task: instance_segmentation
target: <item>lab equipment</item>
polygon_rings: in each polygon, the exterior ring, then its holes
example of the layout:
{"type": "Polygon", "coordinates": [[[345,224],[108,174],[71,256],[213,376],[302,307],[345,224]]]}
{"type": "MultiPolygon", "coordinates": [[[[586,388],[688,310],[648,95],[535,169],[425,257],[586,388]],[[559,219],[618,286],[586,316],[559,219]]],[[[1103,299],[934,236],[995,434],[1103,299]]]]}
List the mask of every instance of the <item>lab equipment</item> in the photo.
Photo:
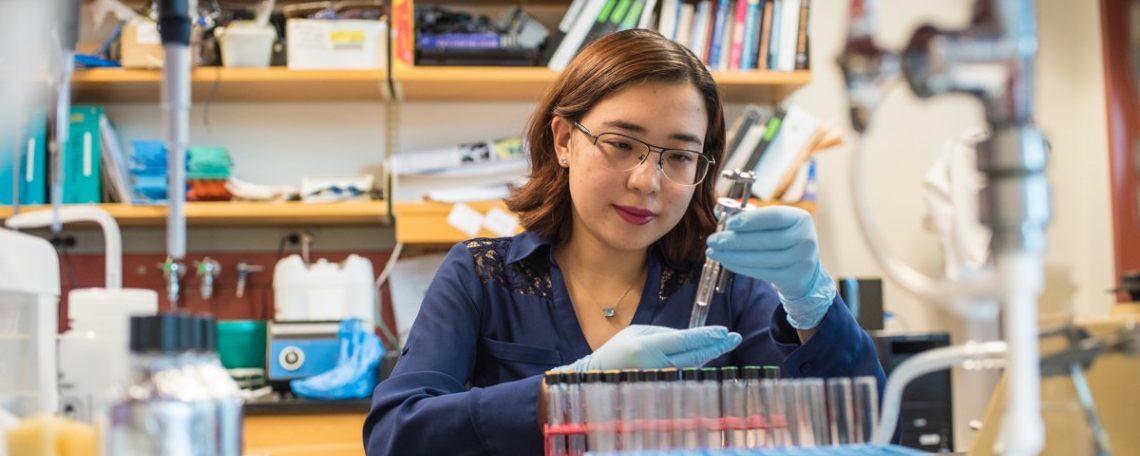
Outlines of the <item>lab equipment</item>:
{"type": "Polygon", "coordinates": [[[340,347],[338,340],[340,322],[332,321],[272,321],[268,323],[267,361],[269,382],[282,389],[288,381],[308,377],[329,371],[335,367],[340,347]]]}
{"type": "Polygon", "coordinates": [[[220,43],[222,62],[225,67],[241,67],[264,68],[269,66],[275,41],[277,37],[276,29],[268,24],[260,24],[254,21],[233,21],[227,26],[214,28],[214,34],[220,43]]]}
{"type": "Polygon", "coordinates": [[[125,456],[159,455],[163,456],[186,455],[218,455],[217,405],[202,383],[189,357],[189,352],[192,348],[192,327],[184,316],[175,314],[164,314],[154,316],[131,318],[130,341],[132,355],[130,381],[115,393],[102,417],[104,453],[125,456]]]}
{"type": "Polygon", "coordinates": [[[165,284],[166,297],[171,306],[171,310],[178,310],[178,305],[180,301],[181,289],[181,278],[186,274],[186,266],[182,262],[175,260],[172,256],[168,256],[165,261],[155,266],[162,271],[165,284]]]}
{"type": "Polygon", "coordinates": [[[186,196],[186,152],[189,141],[190,83],[191,55],[189,48],[191,21],[190,15],[196,5],[196,0],[162,0],[159,4],[159,28],[164,54],[163,76],[161,90],[166,139],[168,176],[167,197],[168,210],[166,239],[168,259],[167,264],[175,264],[185,256],[186,246],[186,220],[184,207],[186,196]]]}
{"type": "Polygon", "coordinates": [[[254,265],[244,261],[240,261],[236,267],[238,277],[235,295],[238,299],[243,297],[248,280],[249,274],[256,272],[260,272],[264,271],[264,267],[259,265],[254,265]]]}
{"type": "Polygon", "coordinates": [[[374,303],[373,270],[371,262],[365,258],[354,254],[348,256],[343,262],[335,263],[322,258],[310,264],[302,256],[291,255],[277,262],[273,275],[273,284],[275,299],[275,320],[283,322],[329,320],[337,321],[356,318],[364,322],[365,327],[372,328],[374,324],[374,303]]]}
{"type": "Polygon", "coordinates": [[[206,256],[204,259],[196,263],[196,272],[199,280],[200,296],[204,299],[211,299],[214,291],[214,282],[216,277],[221,274],[221,266],[219,262],[206,256]]]}
{"type": "Polygon", "coordinates": [[[193,345],[187,353],[187,364],[193,369],[207,394],[213,401],[216,410],[217,456],[241,456],[243,446],[243,400],[237,384],[221,363],[217,348],[217,321],[208,316],[184,317],[191,325],[193,345]]]}
{"type": "Polygon", "coordinates": [[[608,341],[592,353],[556,370],[574,372],[633,366],[643,369],[671,367],[685,367],[701,365],[732,350],[741,342],[742,338],[739,334],[730,332],[723,326],[715,326],[680,330],[661,326],[637,325],[630,325],[617,333],[608,341]]]}
{"type": "MultiPolygon", "coordinates": [[[[928,25],[918,28],[903,52],[883,50],[873,41],[878,1],[852,0],[847,45],[839,61],[844,73],[853,128],[863,134],[882,99],[897,80],[904,77],[913,92],[923,98],[960,92],[975,97],[983,106],[990,137],[978,143],[978,167],[988,185],[981,191],[980,219],[993,232],[990,247],[994,268],[976,278],[957,281],[931,279],[888,252],[868,213],[863,175],[866,135],[861,136],[852,173],[853,196],[858,220],[868,246],[886,274],[908,290],[932,302],[943,304],[962,314],[993,319],[991,302],[1002,301],[1004,334],[1009,346],[1007,376],[1008,393],[1003,438],[1005,455],[1037,454],[1043,446],[1044,436],[1041,406],[1036,299],[1043,286],[1043,256],[1046,241],[1045,227],[1050,218],[1049,189],[1044,174],[1048,151],[1043,134],[1033,125],[1034,64],[1037,47],[1037,24],[1034,0],[977,0],[970,24],[965,29],[945,31],[928,25]]],[[[880,433],[877,442],[886,442],[880,433]]]]}
{"type": "Polygon", "coordinates": [[[761,366],[743,366],[745,381],[740,381],[741,368],[731,366],[722,368],[705,368],[591,371],[586,373],[549,371],[544,374],[546,382],[546,423],[543,428],[545,455],[582,454],[582,448],[574,442],[583,442],[590,453],[682,455],[725,454],[795,454],[805,448],[838,454],[890,454],[896,447],[867,445],[848,438],[860,433],[859,423],[873,423],[877,416],[877,380],[873,377],[824,379],[816,378],[774,380],[761,378],[761,366]],[[581,382],[584,399],[578,401],[572,392],[581,382]],[[833,429],[845,428],[845,438],[833,438],[833,429]],[[731,447],[731,452],[720,453],[721,447],[731,447]]]}
{"type": "Polygon", "coordinates": [[[372,330],[372,326],[364,327],[359,319],[350,319],[341,321],[337,336],[339,347],[339,353],[336,358],[336,364],[332,369],[307,378],[290,381],[291,390],[298,396],[309,399],[337,400],[369,398],[378,381],[378,367],[384,351],[379,338],[372,330]]]}
{"type": "Polygon", "coordinates": [[[217,322],[217,344],[220,360],[223,366],[228,369],[257,369],[261,371],[264,378],[266,362],[267,322],[257,320],[232,320],[217,322]]]}
{"type": "Polygon", "coordinates": [[[52,128],[48,145],[51,186],[50,200],[52,205],[52,217],[51,230],[58,233],[62,228],[59,212],[64,201],[65,163],[64,156],[69,148],[70,115],[71,111],[71,77],[74,71],[74,56],[79,34],[79,22],[80,6],[78,0],[64,0],[56,3],[60,20],[55,26],[53,37],[52,55],[56,59],[58,79],[53,78],[52,104],[54,108],[49,114],[49,122],[52,128]]]}
{"type": "MultiPolygon", "coordinates": [[[[720,263],[707,258],[702,268],[701,276],[694,301],[689,327],[693,328],[705,325],[714,292],[723,292],[731,279],[731,273],[723,270],[720,263]]],[[[722,178],[732,182],[727,197],[719,198],[714,211],[719,220],[716,232],[725,231],[730,216],[746,208],[751,194],[751,186],[755,179],[752,172],[743,172],[739,170],[727,170],[722,173],[722,178]]]]}
{"type": "Polygon", "coordinates": [[[26,417],[37,414],[52,414],[58,410],[58,383],[56,341],[58,319],[57,315],[60,292],[59,264],[56,252],[48,242],[40,238],[5,229],[0,230],[0,272],[0,367],[0,408],[17,417],[26,417]]]}

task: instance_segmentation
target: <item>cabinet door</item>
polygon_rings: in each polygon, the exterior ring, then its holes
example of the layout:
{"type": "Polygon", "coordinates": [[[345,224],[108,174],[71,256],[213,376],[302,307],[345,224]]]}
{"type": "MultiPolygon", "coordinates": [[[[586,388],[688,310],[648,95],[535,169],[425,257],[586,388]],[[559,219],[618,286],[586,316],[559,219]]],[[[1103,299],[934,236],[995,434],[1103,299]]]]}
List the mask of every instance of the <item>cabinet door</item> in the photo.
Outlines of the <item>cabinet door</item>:
{"type": "MultiPolygon", "coordinates": [[[[1140,271],[1140,166],[1140,63],[1140,0],[1101,0],[1102,39],[1104,50],[1106,97],[1111,173],[1113,219],[1115,238],[1115,261],[1117,275],[1130,271],[1140,271]]],[[[1118,298],[1123,302],[1128,297],[1122,294],[1118,298]]]]}

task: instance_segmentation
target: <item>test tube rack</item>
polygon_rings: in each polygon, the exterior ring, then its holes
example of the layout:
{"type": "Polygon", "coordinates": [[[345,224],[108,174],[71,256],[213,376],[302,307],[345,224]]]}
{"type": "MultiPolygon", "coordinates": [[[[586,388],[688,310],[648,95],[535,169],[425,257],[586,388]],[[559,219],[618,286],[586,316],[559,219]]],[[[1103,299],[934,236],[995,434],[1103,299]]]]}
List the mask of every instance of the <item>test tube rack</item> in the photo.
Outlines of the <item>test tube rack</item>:
{"type": "Polygon", "coordinates": [[[544,429],[545,454],[550,456],[596,454],[721,454],[720,449],[734,450],[722,454],[760,454],[749,449],[788,449],[836,447],[852,450],[869,447],[878,418],[878,385],[875,377],[781,379],[778,366],[745,366],[739,367],[573,372],[546,372],[546,422],[544,429]]]}

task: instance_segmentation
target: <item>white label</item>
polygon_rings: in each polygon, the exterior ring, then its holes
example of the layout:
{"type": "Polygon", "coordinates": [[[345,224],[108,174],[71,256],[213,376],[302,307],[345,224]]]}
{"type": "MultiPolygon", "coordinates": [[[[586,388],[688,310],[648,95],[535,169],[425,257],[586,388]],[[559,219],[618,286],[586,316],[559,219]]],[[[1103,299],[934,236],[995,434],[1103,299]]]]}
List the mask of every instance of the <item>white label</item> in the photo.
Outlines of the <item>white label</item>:
{"type": "Polygon", "coordinates": [[[919,436],[919,441],[920,445],[927,446],[932,446],[939,445],[941,441],[941,438],[939,434],[923,434],[919,436]]]}
{"type": "Polygon", "coordinates": [[[497,207],[493,207],[487,213],[483,221],[483,227],[495,234],[499,236],[505,237],[514,235],[518,228],[519,222],[517,217],[512,214],[497,207]]]}
{"type": "Polygon", "coordinates": [[[142,21],[135,25],[136,34],[135,39],[136,43],[143,45],[158,45],[162,42],[157,27],[157,23],[149,21],[142,21]]]}
{"type": "Polygon", "coordinates": [[[27,147],[26,164],[25,162],[26,170],[25,182],[31,183],[34,177],[33,173],[35,166],[35,154],[36,138],[29,138],[27,147]]]}
{"type": "Polygon", "coordinates": [[[90,132],[84,133],[83,144],[84,149],[83,156],[83,176],[92,176],[92,136],[90,132]]]}
{"type": "Polygon", "coordinates": [[[483,224],[484,216],[474,209],[467,205],[462,203],[458,203],[454,205],[447,218],[448,223],[468,236],[472,237],[476,236],[483,224]]]}

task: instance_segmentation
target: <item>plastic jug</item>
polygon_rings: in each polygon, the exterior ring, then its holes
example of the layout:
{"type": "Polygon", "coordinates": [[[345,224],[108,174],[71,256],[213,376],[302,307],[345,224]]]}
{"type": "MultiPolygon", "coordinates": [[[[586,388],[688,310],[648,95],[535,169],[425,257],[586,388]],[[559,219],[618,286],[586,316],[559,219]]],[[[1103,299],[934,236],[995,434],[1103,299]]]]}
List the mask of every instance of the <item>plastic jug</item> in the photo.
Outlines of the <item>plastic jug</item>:
{"type": "Polygon", "coordinates": [[[0,408],[20,418],[38,414],[52,414],[58,409],[56,338],[58,323],[58,304],[60,293],[59,263],[55,250],[48,242],[40,238],[0,228],[0,285],[0,408]]]}
{"type": "Polygon", "coordinates": [[[336,263],[321,259],[307,266],[299,255],[292,255],[279,261],[275,267],[273,281],[275,300],[275,319],[281,321],[343,320],[356,317],[363,321],[366,328],[372,328],[374,323],[374,291],[372,263],[359,255],[349,255],[344,262],[336,263]]]}

